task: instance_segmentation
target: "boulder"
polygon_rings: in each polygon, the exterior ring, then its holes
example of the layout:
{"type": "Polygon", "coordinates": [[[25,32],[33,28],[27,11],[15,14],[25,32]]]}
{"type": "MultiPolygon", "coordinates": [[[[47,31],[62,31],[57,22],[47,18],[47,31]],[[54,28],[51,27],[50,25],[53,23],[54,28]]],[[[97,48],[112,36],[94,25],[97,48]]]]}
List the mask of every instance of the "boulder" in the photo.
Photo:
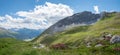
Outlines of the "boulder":
{"type": "Polygon", "coordinates": [[[86,47],[91,47],[91,42],[88,42],[86,47]]]}
{"type": "Polygon", "coordinates": [[[111,37],[112,39],[112,34],[108,34],[104,36],[103,35],[104,40],[106,40],[110,41],[111,37]]]}
{"type": "Polygon", "coordinates": [[[38,47],[41,48],[45,48],[45,45],[41,44],[40,43],[38,47]]]}
{"type": "Polygon", "coordinates": [[[97,45],[94,46],[96,47],[104,46],[101,44],[97,44],[97,45]]]}
{"type": "Polygon", "coordinates": [[[120,36],[116,35],[115,35],[110,39],[110,43],[120,43],[120,36]]]}
{"type": "Polygon", "coordinates": [[[33,47],[33,48],[37,48],[42,49],[40,48],[45,48],[45,45],[41,44],[38,45],[33,47]]]}

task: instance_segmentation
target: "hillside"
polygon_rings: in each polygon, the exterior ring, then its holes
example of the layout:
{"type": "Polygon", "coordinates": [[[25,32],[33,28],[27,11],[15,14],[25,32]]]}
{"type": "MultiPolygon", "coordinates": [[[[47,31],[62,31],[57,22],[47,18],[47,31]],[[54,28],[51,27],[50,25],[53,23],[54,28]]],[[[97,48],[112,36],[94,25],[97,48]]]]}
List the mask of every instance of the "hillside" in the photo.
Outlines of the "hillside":
{"type": "Polygon", "coordinates": [[[94,23],[99,19],[101,18],[101,15],[99,14],[95,14],[91,12],[87,11],[82,12],[78,13],[71,15],[73,16],[69,16],[61,20],[54,24],[44,31],[41,35],[50,35],[54,34],[58,32],[60,32],[72,27],[77,26],[88,25],[94,23]]]}
{"type": "Polygon", "coordinates": [[[54,34],[56,35],[48,36],[41,36],[40,38],[33,42],[28,42],[17,40],[13,38],[0,38],[0,55],[118,55],[120,54],[119,50],[120,52],[120,43],[118,43],[110,44],[108,40],[100,40],[100,38],[102,35],[102,33],[106,32],[111,34],[114,35],[120,35],[120,13],[104,13],[104,17],[100,20],[99,21],[92,25],[79,26],[65,30],[61,32],[54,34]],[[89,42],[91,42],[91,46],[86,46],[89,45],[89,42]],[[99,43],[104,44],[102,45],[96,45],[99,43]]]}
{"type": "Polygon", "coordinates": [[[37,43],[41,43],[49,45],[59,43],[63,43],[73,46],[79,46],[81,43],[82,42],[88,41],[92,39],[93,38],[99,37],[103,34],[101,33],[107,32],[114,35],[120,35],[120,14],[115,12],[111,13],[104,13],[104,14],[103,18],[94,24],[89,26],[81,26],[73,28],[69,30],[66,30],[62,32],[56,33],[55,35],[51,36],[41,36],[37,39],[36,40],[35,42],[37,43]]]}
{"type": "Polygon", "coordinates": [[[12,38],[0,38],[0,55],[31,55],[29,54],[33,55],[34,54],[35,55],[34,51],[36,51],[32,48],[32,44],[30,42],[26,42],[22,41],[12,38]],[[32,53],[31,54],[31,52],[32,52],[32,53]]]}
{"type": "Polygon", "coordinates": [[[51,36],[57,33],[61,32],[65,30],[70,29],[74,27],[88,25],[90,25],[94,23],[102,17],[102,14],[95,14],[89,11],[86,11],[82,12],[73,14],[75,15],[69,16],[57,22],[51,26],[42,33],[40,34],[39,37],[36,38],[37,39],[39,39],[40,35],[41,36],[51,36]]]}
{"type": "Polygon", "coordinates": [[[0,38],[6,37],[10,37],[15,38],[16,33],[9,30],[3,29],[5,28],[0,28],[0,38]]]}

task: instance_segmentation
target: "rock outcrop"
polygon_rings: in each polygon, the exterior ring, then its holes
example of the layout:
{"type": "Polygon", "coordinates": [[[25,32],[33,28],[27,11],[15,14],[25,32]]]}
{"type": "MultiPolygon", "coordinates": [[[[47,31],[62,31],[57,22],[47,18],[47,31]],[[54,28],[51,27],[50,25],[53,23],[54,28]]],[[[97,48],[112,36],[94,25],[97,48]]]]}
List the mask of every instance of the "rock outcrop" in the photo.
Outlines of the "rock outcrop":
{"type": "Polygon", "coordinates": [[[116,35],[115,35],[110,39],[110,43],[120,43],[120,36],[116,35]]]}

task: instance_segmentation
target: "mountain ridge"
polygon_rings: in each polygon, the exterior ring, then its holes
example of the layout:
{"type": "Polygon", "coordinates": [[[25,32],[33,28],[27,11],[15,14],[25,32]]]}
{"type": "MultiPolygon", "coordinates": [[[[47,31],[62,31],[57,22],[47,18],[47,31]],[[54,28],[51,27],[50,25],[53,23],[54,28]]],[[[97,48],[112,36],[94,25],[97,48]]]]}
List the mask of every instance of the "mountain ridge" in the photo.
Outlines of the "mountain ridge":
{"type": "Polygon", "coordinates": [[[41,43],[49,45],[60,43],[64,43],[66,44],[73,45],[77,43],[75,42],[80,43],[76,45],[78,46],[81,42],[82,41],[85,39],[89,41],[90,40],[93,38],[99,37],[101,34],[101,33],[106,32],[108,32],[112,34],[116,34],[119,35],[120,34],[119,29],[120,28],[119,25],[120,27],[119,22],[119,17],[120,19],[119,14],[119,12],[115,13],[117,12],[107,12],[105,13],[104,14],[104,15],[99,21],[92,25],[84,26],[80,26],[76,28],[70,29],[70,31],[68,30],[66,30],[62,32],[57,33],[51,36],[52,35],[45,35],[47,36],[43,35],[40,36],[36,39],[34,39],[35,44],[36,43],[41,43]],[[113,29],[118,29],[118,30],[114,30],[113,32],[113,29]]]}
{"type": "MultiPolygon", "coordinates": [[[[92,25],[90,24],[94,23],[100,19],[102,15],[100,14],[95,14],[91,12],[87,11],[83,11],[85,12],[76,13],[71,16],[69,16],[57,22],[51,26],[42,33],[40,33],[42,34],[38,36],[48,36],[46,35],[50,36],[48,35],[55,35],[53,34],[58,33],[68,29],[69,28],[76,27],[77,26],[88,25],[92,25]]],[[[37,36],[36,40],[38,38],[37,36]]]]}
{"type": "Polygon", "coordinates": [[[87,11],[85,11],[83,12],[74,14],[71,16],[69,16],[61,20],[54,24],[44,31],[41,35],[45,33],[49,34],[53,34],[60,31],[60,32],[68,28],[67,26],[71,26],[70,27],[73,25],[76,26],[74,25],[78,26],[85,25],[89,25],[95,22],[102,17],[101,16],[100,14],[95,14],[91,12],[87,11]],[[86,15],[86,16],[85,17],[85,15],[86,15]],[[81,16],[82,16],[82,17],[81,18],[81,16]]]}

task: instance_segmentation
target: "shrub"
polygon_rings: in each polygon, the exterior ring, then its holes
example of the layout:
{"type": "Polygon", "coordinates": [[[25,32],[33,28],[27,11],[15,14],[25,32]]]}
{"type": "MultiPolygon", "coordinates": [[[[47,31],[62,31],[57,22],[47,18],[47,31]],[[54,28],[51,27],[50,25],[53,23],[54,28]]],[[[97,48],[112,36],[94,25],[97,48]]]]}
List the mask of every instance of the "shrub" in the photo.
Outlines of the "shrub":
{"type": "Polygon", "coordinates": [[[68,47],[68,46],[62,43],[57,43],[59,44],[51,45],[50,49],[51,48],[52,49],[67,49],[68,47]]]}

